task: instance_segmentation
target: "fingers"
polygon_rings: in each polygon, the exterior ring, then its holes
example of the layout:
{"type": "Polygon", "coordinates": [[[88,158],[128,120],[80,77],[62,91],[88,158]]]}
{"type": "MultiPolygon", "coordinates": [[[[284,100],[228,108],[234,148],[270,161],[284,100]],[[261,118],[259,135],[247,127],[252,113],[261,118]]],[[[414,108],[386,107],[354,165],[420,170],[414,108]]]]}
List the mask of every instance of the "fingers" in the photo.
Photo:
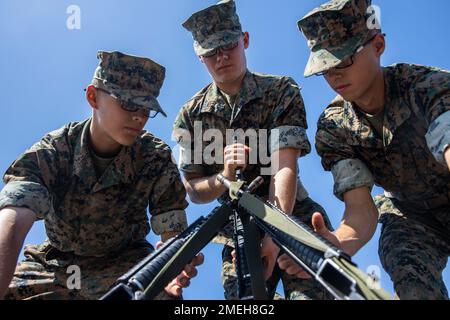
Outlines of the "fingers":
{"type": "Polygon", "coordinates": [[[178,297],[182,294],[182,288],[179,284],[177,279],[174,279],[166,286],[164,290],[167,291],[165,292],[171,296],[178,297]]]}
{"type": "Polygon", "coordinates": [[[274,243],[270,237],[266,236],[262,239],[261,246],[261,255],[265,280],[267,280],[271,275],[275,266],[279,252],[279,247],[274,243]]]}
{"type": "Polygon", "coordinates": [[[239,154],[230,154],[224,155],[224,163],[228,165],[228,166],[239,167],[244,167],[246,164],[246,158],[245,154],[241,154],[237,153],[239,154]]]}
{"type": "Polygon", "coordinates": [[[177,280],[178,280],[177,284],[184,288],[190,285],[190,279],[196,277],[198,273],[198,271],[196,267],[197,266],[201,265],[204,261],[204,254],[200,253],[194,257],[191,262],[191,263],[187,264],[182,272],[177,276],[177,280]]]}
{"type": "Polygon", "coordinates": [[[240,143],[236,143],[236,144],[229,145],[225,147],[225,150],[243,150],[250,151],[251,149],[251,148],[245,145],[240,143]]]}
{"type": "Polygon", "coordinates": [[[293,260],[288,256],[288,255],[284,254],[279,257],[277,261],[280,268],[290,275],[295,276],[298,278],[305,279],[309,279],[310,275],[305,271],[293,260]]]}
{"type": "Polygon", "coordinates": [[[158,241],[156,244],[156,248],[159,249],[163,244],[163,242],[162,241],[158,241]]]}
{"type": "Polygon", "coordinates": [[[178,278],[177,285],[182,288],[185,288],[189,286],[191,281],[188,275],[184,272],[182,276],[180,275],[178,278]]]}
{"type": "MultiPolygon", "coordinates": [[[[201,265],[204,261],[204,256],[201,252],[194,257],[190,263],[186,265],[183,271],[165,287],[165,291],[170,295],[178,297],[182,294],[182,289],[187,287],[191,284],[191,279],[197,276],[198,272],[196,266],[201,265]]],[[[157,247],[161,245],[159,241],[157,247]]]]}
{"type": "Polygon", "coordinates": [[[276,255],[274,254],[278,255],[280,249],[279,248],[273,241],[271,237],[267,235],[265,235],[263,239],[261,241],[261,256],[276,255]]]}
{"type": "Polygon", "coordinates": [[[237,156],[238,155],[245,156],[249,153],[251,149],[247,146],[242,144],[234,144],[232,145],[226,146],[224,150],[224,156],[229,155],[233,155],[237,156]]]}
{"type": "Polygon", "coordinates": [[[230,151],[225,151],[224,156],[224,162],[230,165],[245,165],[246,163],[247,156],[245,151],[241,150],[228,150],[230,151]]]}
{"type": "Polygon", "coordinates": [[[189,286],[190,284],[190,279],[186,272],[183,270],[180,274],[167,285],[166,289],[168,292],[172,292],[175,290],[179,291],[181,292],[183,288],[185,288],[189,286]]]}
{"type": "Polygon", "coordinates": [[[282,270],[286,270],[292,263],[291,264],[292,260],[286,254],[282,254],[277,260],[277,261],[279,265],[282,270]]]}
{"type": "Polygon", "coordinates": [[[224,165],[229,166],[234,169],[238,167],[245,169],[247,162],[248,154],[251,150],[252,149],[247,146],[242,144],[235,144],[225,147],[224,152],[224,165]]]}
{"type": "Polygon", "coordinates": [[[196,268],[193,265],[189,264],[188,265],[187,264],[181,274],[184,275],[182,276],[188,278],[192,278],[196,276],[197,276],[198,272],[196,268]]]}
{"type": "Polygon", "coordinates": [[[204,260],[204,255],[201,253],[200,253],[196,255],[192,260],[190,264],[190,265],[194,266],[198,266],[203,264],[204,260]]]}
{"type": "Polygon", "coordinates": [[[224,150],[224,154],[231,153],[248,153],[251,149],[251,148],[245,145],[241,144],[235,144],[227,146],[226,146],[224,150]]]}

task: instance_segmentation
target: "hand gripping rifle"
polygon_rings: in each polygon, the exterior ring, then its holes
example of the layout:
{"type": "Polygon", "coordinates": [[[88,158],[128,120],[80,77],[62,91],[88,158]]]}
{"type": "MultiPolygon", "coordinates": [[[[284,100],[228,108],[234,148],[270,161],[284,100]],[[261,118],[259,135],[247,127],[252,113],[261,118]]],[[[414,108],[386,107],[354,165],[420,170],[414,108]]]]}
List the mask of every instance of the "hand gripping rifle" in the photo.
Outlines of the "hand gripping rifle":
{"type": "Polygon", "coordinates": [[[295,217],[286,214],[272,204],[264,201],[251,193],[262,183],[262,178],[258,177],[246,188],[244,181],[232,182],[219,174],[218,180],[229,189],[230,200],[214,210],[206,217],[200,217],[183,232],[166,243],[143,260],[118,280],[116,286],[100,299],[105,300],[142,300],[155,298],[184,268],[216,235],[229,221],[229,216],[240,219],[242,226],[235,224],[235,230],[241,228],[240,234],[241,238],[235,236],[236,260],[240,299],[267,299],[267,294],[259,251],[259,233],[256,226],[264,232],[270,235],[275,243],[336,298],[340,300],[387,300],[391,298],[383,289],[372,286],[373,280],[363,272],[352,262],[351,258],[315,232],[308,226],[295,217]]]}

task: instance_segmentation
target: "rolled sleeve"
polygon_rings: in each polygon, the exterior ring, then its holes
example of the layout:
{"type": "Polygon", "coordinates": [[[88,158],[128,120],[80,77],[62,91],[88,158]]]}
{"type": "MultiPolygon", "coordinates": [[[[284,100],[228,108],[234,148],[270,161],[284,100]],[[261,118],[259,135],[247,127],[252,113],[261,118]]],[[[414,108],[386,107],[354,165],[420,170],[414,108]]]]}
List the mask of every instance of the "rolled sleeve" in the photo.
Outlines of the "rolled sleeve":
{"type": "Polygon", "coordinates": [[[0,209],[10,206],[17,207],[24,207],[33,211],[36,215],[38,219],[44,219],[47,214],[52,210],[52,204],[51,197],[46,187],[38,183],[25,181],[12,181],[7,183],[0,193],[0,209]]]}
{"type": "Polygon", "coordinates": [[[363,187],[367,187],[371,190],[373,188],[374,182],[373,176],[367,167],[361,160],[357,159],[347,159],[339,162],[331,168],[334,180],[334,193],[337,198],[343,201],[343,195],[347,192],[357,188],[363,187]]]}
{"type": "Polygon", "coordinates": [[[275,90],[280,93],[278,99],[274,104],[274,108],[271,113],[271,123],[269,127],[269,150],[272,152],[285,148],[294,148],[300,150],[300,156],[304,156],[312,150],[306,133],[307,125],[305,107],[304,102],[297,84],[292,78],[284,78],[275,90]]]}
{"type": "Polygon", "coordinates": [[[53,141],[50,135],[47,135],[15,160],[6,171],[3,178],[5,185],[0,194],[0,209],[8,206],[25,207],[33,211],[36,215],[37,219],[43,219],[53,212],[53,198],[52,187],[56,178],[59,174],[58,168],[60,168],[56,148],[52,145],[53,141]]]}
{"type": "Polygon", "coordinates": [[[160,235],[166,232],[181,232],[187,228],[187,221],[186,214],[184,210],[174,210],[168,212],[162,213],[158,215],[151,217],[151,227],[155,234],[160,235]]]}
{"type": "Polygon", "coordinates": [[[151,226],[155,234],[159,235],[165,232],[180,231],[184,230],[187,225],[185,210],[189,203],[186,200],[186,191],[182,182],[181,181],[179,172],[174,163],[168,160],[158,180],[155,184],[149,198],[151,218],[151,226]]]}
{"type": "Polygon", "coordinates": [[[193,151],[184,147],[180,145],[178,145],[179,152],[178,159],[177,164],[178,162],[178,169],[184,172],[191,173],[196,173],[203,174],[205,170],[203,165],[199,164],[195,164],[191,161],[193,157],[189,156],[191,155],[193,151]]]}
{"type": "Polygon", "coordinates": [[[437,161],[445,166],[447,165],[445,159],[444,154],[447,149],[450,145],[450,110],[441,115],[434,121],[431,124],[426,135],[426,141],[429,149],[437,161]]]}
{"type": "Polygon", "coordinates": [[[307,136],[305,128],[297,126],[290,126],[286,125],[275,128],[270,131],[269,143],[270,143],[270,153],[286,148],[294,148],[302,151],[309,152],[310,148],[310,144],[307,136]]]}

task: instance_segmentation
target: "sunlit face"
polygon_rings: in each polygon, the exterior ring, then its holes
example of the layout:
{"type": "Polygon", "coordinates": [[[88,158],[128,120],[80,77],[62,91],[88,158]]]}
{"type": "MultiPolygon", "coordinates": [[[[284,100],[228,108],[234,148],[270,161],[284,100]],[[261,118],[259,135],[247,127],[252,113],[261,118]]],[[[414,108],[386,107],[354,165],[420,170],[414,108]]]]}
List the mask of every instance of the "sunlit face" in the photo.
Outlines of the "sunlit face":
{"type": "Polygon", "coordinates": [[[148,119],[148,115],[143,110],[139,110],[134,112],[127,111],[122,108],[120,101],[111,96],[106,92],[99,89],[93,88],[95,91],[95,96],[96,108],[94,108],[94,115],[93,120],[99,129],[100,132],[104,134],[105,137],[118,144],[124,146],[131,146],[143,129],[148,119]]]}
{"type": "Polygon", "coordinates": [[[200,60],[204,63],[215,82],[221,84],[221,83],[225,84],[232,83],[240,79],[242,75],[246,72],[247,65],[246,64],[245,49],[247,49],[249,45],[249,34],[246,32],[239,38],[237,46],[230,50],[220,50],[214,55],[210,57],[199,56],[200,60]]]}
{"type": "Polygon", "coordinates": [[[343,97],[347,101],[357,101],[363,97],[372,86],[377,76],[380,69],[380,59],[385,47],[384,38],[381,34],[378,35],[359,52],[353,56],[353,64],[347,68],[342,69],[334,68],[328,71],[324,76],[326,80],[333,90],[343,97]]]}

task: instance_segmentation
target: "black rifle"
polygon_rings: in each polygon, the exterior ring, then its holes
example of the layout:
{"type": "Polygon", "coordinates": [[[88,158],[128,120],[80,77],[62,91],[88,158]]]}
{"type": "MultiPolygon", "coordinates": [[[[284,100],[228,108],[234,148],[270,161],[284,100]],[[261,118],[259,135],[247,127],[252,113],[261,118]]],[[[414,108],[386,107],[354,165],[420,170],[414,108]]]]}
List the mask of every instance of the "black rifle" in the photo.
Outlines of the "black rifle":
{"type": "MultiPolygon", "coordinates": [[[[252,298],[259,300],[267,299],[267,292],[262,274],[262,266],[259,251],[259,233],[256,226],[271,236],[274,242],[337,299],[348,300],[382,300],[391,298],[384,290],[373,285],[373,280],[363,272],[352,262],[351,258],[315,232],[308,226],[293,216],[289,216],[272,204],[264,201],[251,193],[262,183],[262,178],[258,177],[247,188],[243,181],[231,182],[219,174],[218,180],[229,189],[230,200],[214,210],[206,217],[200,217],[183,232],[160,247],[118,280],[117,285],[100,299],[105,300],[142,300],[155,298],[214,237],[229,221],[230,216],[238,217],[242,221],[243,235],[240,231],[235,246],[237,251],[236,258],[236,266],[241,288],[240,297],[246,299],[252,298]]],[[[240,230],[239,220],[235,227],[240,230]]]]}

